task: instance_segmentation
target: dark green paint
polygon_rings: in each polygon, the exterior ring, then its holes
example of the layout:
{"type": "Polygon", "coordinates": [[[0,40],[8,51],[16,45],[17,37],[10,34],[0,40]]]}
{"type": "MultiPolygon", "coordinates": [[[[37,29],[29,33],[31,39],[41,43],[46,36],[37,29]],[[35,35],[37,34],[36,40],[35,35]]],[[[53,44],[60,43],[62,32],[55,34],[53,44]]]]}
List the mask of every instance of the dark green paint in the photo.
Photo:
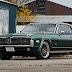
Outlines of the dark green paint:
{"type": "MultiPolygon", "coordinates": [[[[72,34],[68,35],[70,34],[58,34],[58,23],[56,27],[56,32],[54,34],[48,33],[41,33],[37,34],[39,33],[31,34],[24,34],[26,33],[22,34],[24,33],[16,34],[12,34],[4,35],[3,37],[8,37],[6,38],[15,37],[30,37],[33,41],[34,39],[34,47],[40,47],[43,41],[46,40],[49,42],[50,42],[51,46],[51,48],[72,48],[72,34]],[[38,43],[36,43],[36,40],[40,40],[40,42],[38,43]]],[[[72,25],[66,24],[70,26],[72,25]]],[[[2,36],[1,36],[1,37],[2,37],[2,36]]]]}

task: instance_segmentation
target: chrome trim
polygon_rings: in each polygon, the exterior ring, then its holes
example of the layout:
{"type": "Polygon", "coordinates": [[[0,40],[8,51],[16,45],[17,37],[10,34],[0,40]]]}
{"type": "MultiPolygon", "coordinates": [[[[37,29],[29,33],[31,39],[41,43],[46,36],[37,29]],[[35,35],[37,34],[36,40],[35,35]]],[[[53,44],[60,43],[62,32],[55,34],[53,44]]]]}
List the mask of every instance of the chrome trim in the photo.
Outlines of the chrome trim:
{"type": "Polygon", "coordinates": [[[0,47],[7,46],[19,47],[31,47],[31,45],[0,45],[0,47]]]}
{"type": "Polygon", "coordinates": [[[71,48],[72,50],[72,47],[51,47],[54,49],[55,48],[56,49],[61,48],[59,49],[68,48],[68,49],[71,48]]]}
{"type": "Polygon", "coordinates": [[[7,38],[5,37],[0,37],[1,38],[7,38]]]}
{"type": "Polygon", "coordinates": [[[33,47],[34,45],[34,40],[30,40],[30,46],[33,47]]]}
{"type": "Polygon", "coordinates": [[[9,38],[22,38],[20,37],[25,38],[30,38],[30,37],[18,36],[13,36],[9,38]]]}
{"type": "Polygon", "coordinates": [[[49,53],[66,53],[69,52],[67,53],[72,52],[72,50],[65,50],[63,51],[52,51],[49,53]]]}
{"type": "Polygon", "coordinates": [[[33,47],[34,45],[34,41],[32,40],[30,40],[30,45],[0,45],[0,47],[8,46],[19,47],[33,47]]]}

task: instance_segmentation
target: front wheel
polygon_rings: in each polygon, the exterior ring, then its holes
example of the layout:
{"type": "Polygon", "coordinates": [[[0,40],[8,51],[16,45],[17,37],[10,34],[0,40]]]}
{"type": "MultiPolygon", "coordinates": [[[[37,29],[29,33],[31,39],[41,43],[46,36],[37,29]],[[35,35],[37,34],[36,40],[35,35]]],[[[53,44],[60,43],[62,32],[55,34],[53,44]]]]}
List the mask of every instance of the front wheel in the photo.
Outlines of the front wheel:
{"type": "Polygon", "coordinates": [[[47,42],[43,42],[43,43],[39,49],[35,54],[35,55],[37,59],[48,59],[50,56],[50,46],[47,42]]]}
{"type": "Polygon", "coordinates": [[[11,56],[6,56],[5,54],[1,53],[0,52],[1,58],[0,56],[1,60],[9,60],[13,57],[11,56]]]}

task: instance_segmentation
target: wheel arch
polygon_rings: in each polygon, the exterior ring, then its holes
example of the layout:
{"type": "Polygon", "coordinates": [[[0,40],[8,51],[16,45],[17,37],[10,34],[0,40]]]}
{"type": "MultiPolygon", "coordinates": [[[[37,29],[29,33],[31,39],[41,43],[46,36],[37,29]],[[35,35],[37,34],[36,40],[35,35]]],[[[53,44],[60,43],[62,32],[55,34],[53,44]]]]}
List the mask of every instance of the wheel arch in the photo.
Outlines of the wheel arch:
{"type": "Polygon", "coordinates": [[[48,43],[51,49],[51,40],[47,38],[43,38],[45,39],[42,39],[40,47],[41,45],[42,47],[42,45],[44,41],[48,43]]]}
{"type": "Polygon", "coordinates": [[[49,43],[51,46],[51,40],[47,38],[44,38],[43,41],[45,41],[49,43]]]}
{"type": "Polygon", "coordinates": [[[47,38],[46,37],[43,41],[44,43],[44,41],[48,43],[51,49],[51,40],[47,38]]]}
{"type": "MultiPolygon", "coordinates": [[[[36,58],[41,59],[47,59],[45,58],[43,58],[41,55],[41,51],[40,51],[42,47],[42,44],[43,46],[44,42],[47,42],[46,45],[48,42],[49,46],[49,47],[51,51],[51,40],[47,38],[44,38],[44,40],[43,38],[40,46],[39,49],[38,49],[36,54],[36,58]]],[[[49,53],[49,54],[47,58],[49,58],[50,56],[50,51],[49,53]]]]}

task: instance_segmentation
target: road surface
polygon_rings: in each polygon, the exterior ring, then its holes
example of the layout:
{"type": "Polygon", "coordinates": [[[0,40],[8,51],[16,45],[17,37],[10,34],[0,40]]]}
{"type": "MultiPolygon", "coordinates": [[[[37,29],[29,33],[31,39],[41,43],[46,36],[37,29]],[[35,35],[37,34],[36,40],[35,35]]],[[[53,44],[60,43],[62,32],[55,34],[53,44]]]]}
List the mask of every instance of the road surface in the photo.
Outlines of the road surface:
{"type": "Polygon", "coordinates": [[[72,57],[61,57],[63,58],[59,57],[51,57],[50,59],[44,60],[37,60],[34,58],[19,58],[17,59],[13,58],[10,60],[0,60],[0,72],[72,72],[72,57]]]}

